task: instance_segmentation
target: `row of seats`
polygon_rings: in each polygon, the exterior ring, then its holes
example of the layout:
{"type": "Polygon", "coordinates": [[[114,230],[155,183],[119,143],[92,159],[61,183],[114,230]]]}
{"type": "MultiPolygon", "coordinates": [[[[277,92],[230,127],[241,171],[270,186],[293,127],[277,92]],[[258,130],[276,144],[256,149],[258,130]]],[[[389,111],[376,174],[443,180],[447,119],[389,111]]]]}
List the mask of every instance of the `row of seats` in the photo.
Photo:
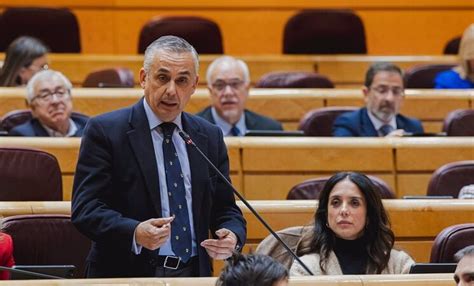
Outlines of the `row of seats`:
{"type": "MultiPolygon", "coordinates": [[[[18,215],[5,218],[3,222],[3,231],[12,236],[15,245],[13,254],[17,264],[26,265],[75,265],[77,269],[76,278],[84,277],[85,265],[85,260],[90,247],[90,241],[76,230],[72,224],[69,215],[57,214],[42,215],[37,213],[36,215],[18,215]]],[[[447,227],[438,234],[431,249],[430,263],[454,263],[454,254],[462,248],[471,244],[474,236],[474,222],[447,227]]],[[[290,237],[301,236],[304,227],[294,227],[286,229],[277,232],[284,241],[290,237]]],[[[282,262],[281,247],[269,250],[267,254],[282,262]]],[[[259,244],[263,245],[272,241],[273,237],[268,237],[259,244]]]]}
{"type": "MultiPolygon", "coordinates": [[[[360,107],[352,106],[340,106],[336,107],[327,107],[319,108],[309,111],[300,121],[298,128],[299,130],[303,131],[305,136],[328,137],[332,136],[332,127],[333,123],[338,116],[346,112],[357,110],[360,107]]],[[[474,109],[459,109],[451,112],[446,117],[441,131],[445,133],[448,136],[474,136],[474,109]]],[[[4,115],[0,120],[0,131],[6,132],[5,135],[14,127],[24,123],[32,118],[31,110],[13,110],[4,115]]],[[[73,118],[87,118],[88,116],[74,111],[71,116],[73,118]]]]}
{"type": "MultiPolygon", "coordinates": [[[[360,17],[350,10],[304,10],[289,19],[284,28],[283,47],[283,54],[367,54],[367,49],[364,25],[360,17]]],[[[40,39],[56,53],[79,53],[81,49],[79,25],[75,15],[69,9],[63,9],[36,7],[23,7],[19,8],[7,8],[0,17],[0,34],[0,51],[4,51],[13,40],[21,35],[30,35],[40,39]]],[[[168,16],[154,18],[144,25],[140,33],[138,44],[138,53],[143,53],[146,47],[157,38],[164,35],[176,35],[188,40],[200,54],[223,54],[224,50],[222,36],[218,25],[211,20],[199,17],[189,16],[168,16]]],[[[444,50],[444,54],[458,54],[460,36],[448,42],[444,50]]]]}
{"type": "MultiPolygon", "coordinates": [[[[60,201],[63,199],[61,170],[58,161],[55,156],[43,151],[38,150],[15,148],[0,148],[0,165],[5,166],[0,173],[0,179],[3,183],[0,195],[0,201],[60,201]]],[[[462,161],[446,164],[434,172],[428,186],[427,196],[439,196],[446,195],[457,198],[460,190],[463,186],[474,184],[474,161],[462,161]]],[[[290,199],[317,199],[321,190],[328,178],[319,178],[303,182],[293,187],[289,192],[287,198],[290,199]]],[[[396,198],[392,189],[382,180],[374,176],[370,177],[379,190],[383,198],[388,199],[396,198]]]]}

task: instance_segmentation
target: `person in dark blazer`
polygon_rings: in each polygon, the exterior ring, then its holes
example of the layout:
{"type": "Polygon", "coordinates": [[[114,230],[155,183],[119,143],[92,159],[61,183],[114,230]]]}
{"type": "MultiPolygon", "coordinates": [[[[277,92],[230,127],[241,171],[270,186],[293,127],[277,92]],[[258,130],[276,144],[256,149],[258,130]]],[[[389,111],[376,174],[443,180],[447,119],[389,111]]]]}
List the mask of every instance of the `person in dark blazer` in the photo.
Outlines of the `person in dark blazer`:
{"type": "Polygon", "coordinates": [[[72,86],[71,82],[61,73],[53,70],[44,70],[35,74],[28,83],[26,88],[27,94],[27,102],[32,114],[32,119],[11,129],[8,134],[11,136],[19,136],[60,137],[80,137],[87,122],[88,118],[87,116],[72,113],[73,106],[71,94],[72,86]]]}
{"type": "Polygon", "coordinates": [[[207,81],[212,103],[213,104],[196,114],[202,117],[221,128],[225,136],[243,136],[249,130],[283,130],[281,123],[268,117],[253,112],[245,108],[245,104],[249,94],[250,84],[250,79],[248,67],[244,61],[228,56],[222,56],[213,61],[208,68],[207,73],[207,81]]]}
{"type": "Polygon", "coordinates": [[[246,240],[246,223],[235,201],[232,191],[217,175],[195,148],[185,143],[178,133],[183,129],[218,168],[229,179],[229,166],[227,152],[220,129],[199,117],[182,112],[198,84],[198,55],[192,46],[183,39],[173,36],[164,36],[156,40],[146,49],[143,67],[140,71],[140,82],[146,96],[133,106],[101,115],[90,119],[83,135],[74,181],[71,220],[78,230],[92,240],[92,247],[87,259],[87,277],[168,277],[211,276],[210,259],[225,259],[231,256],[233,251],[241,249],[246,240]]]}
{"type": "Polygon", "coordinates": [[[336,118],[333,124],[333,135],[337,137],[366,137],[389,136],[401,136],[412,133],[423,133],[423,127],[419,120],[401,115],[399,112],[404,100],[404,87],[402,71],[399,67],[390,63],[382,62],[372,64],[366,74],[365,85],[363,90],[366,107],[360,109],[352,112],[344,113],[336,118]]]}

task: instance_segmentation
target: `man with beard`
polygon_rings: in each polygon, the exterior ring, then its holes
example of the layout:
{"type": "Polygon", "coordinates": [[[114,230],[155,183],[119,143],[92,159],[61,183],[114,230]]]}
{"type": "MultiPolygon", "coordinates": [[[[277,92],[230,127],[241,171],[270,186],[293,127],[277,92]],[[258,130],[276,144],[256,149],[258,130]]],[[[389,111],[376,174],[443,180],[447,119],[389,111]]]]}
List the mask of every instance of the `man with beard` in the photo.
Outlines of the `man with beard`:
{"type": "Polygon", "coordinates": [[[207,82],[211,97],[212,105],[197,114],[212,123],[220,127],[225,136],[243,136],[249,130],[282,130],[282,124],[270,118],[266,117],[245,109],[245,103],[249,95],[250,83],[249,71],[246,63],[242,61],[229,56],[222,56],[213,61],[210,65],[207,71],[207,82]]]}
{"type": "Polygon", "coordinates": [[[88,119],[86,116],[72,114],[72,107],[73,109],[71,94],[72,84],[62,73],[51,70],[44,70],[37,73],[31,78],[26,87],[27,93],[26,101],[31,110],[33,118],[25,123],[17,126],[10,130],[9,135],[14,136],[67,137],[77,137],[81,136],[88,119]]]}
{"type": "Polygon", "coordinates": [[[365,83],[363,90],[366,107],[360,109],[355,111],[342,114],[335,121],[333,125],[333,135],[337,137],[366,137],[389,136],[401,136],[408,133],[423,133],[423,128],[419,120],[401,115],[399,111],[402,105],[404,97],[404,85],[402,72],[400,68],[393,64],[384,62],[380,62],[371,65],[366,74],[365,83]]]}

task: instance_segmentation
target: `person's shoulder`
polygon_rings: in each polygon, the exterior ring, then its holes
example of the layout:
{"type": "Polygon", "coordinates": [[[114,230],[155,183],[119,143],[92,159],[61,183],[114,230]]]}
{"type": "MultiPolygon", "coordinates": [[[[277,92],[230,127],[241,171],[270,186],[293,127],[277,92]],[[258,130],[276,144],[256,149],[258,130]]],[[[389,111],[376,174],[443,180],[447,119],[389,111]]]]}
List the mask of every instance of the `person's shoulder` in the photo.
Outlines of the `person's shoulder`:
{"type": "Polygon", "coordinates": [[[35,134],[33,124],[33,119],[31,120],[29,120],[26,122],[16,126],[9,131],[8,134],[11,136],[35,136],[35,134]]]}
{"type": "MultiPolygon", "coordinates": [[[[319,254],[315,253],[309,253],[311,254],[306,254],[298,258],[300,258],[300,259],[315,275],[320,274],[321,270],[318,270],[319,266],[320,257],[319,254]]],[[[298,261],[294,260],[290,268],[290,276],[305,276],[309,275],[305,269],[298,261]]]]}
{"type": "Polygon", "coordinates": [[[362,108],[352,111],[345,112],[339,115],[335,120],[338,121],[353,121],[361,117],[365,109],[366,108],[362,108]]]}
{"type": "Polygon", "coordinates": [[[401,250],[393,249],[394,248],[391,249],[389,262],[388,269],[389,274],[406,274],[409,272],[411,265],[415,263],[415,262],[411,257],[410,255],[405,252],[401,250]]]}
{"type": "Polygon", "coordinates": [[[221,129],[216,125],[210,122],[204,118],[200,116],[191,114],[183,111],[183,115],[188,125],[199,130],[207,132],[217,132],[221,129]]]}
{"type": "Polygon", "coordinates": [[[246,109],[244,110],[247,122],[248,121],[252,121],[256,123],[261,126],[262,126],[266,127],[261,129],[282,130],[282,124],[278,121],[276,120],[261,114],[259,114],[250,110],[246,109]]]}
{"type": "Polygon", "coordinates": [[[12,246],[13,242],[12,237],[8,234],[1,232],[0,233],[0,247],[3,248],[10,248],[12,246]]]}

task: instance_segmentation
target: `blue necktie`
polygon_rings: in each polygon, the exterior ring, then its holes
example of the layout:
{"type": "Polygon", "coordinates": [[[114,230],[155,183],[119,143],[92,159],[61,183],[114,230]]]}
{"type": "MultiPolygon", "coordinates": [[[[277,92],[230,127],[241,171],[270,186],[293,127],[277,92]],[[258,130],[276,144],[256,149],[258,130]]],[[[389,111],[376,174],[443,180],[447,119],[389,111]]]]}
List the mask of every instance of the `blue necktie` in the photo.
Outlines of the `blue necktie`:
{"type": "Polygon", "coordinates": [[[235,126],[237,125],[233,125],[230,131],[232,132],[230,133],[234,136],[238,136],[240,135],[240,131],[238,127],[235,126]]]}
{"type": "Polygon", "coordinates": [[[180,165],[179,158],[172,140],[172,136],[173,132],[176,127],[175,123],[165,122],[160,125],[162,129],[164,137],[163,144],[163,151],[166,180],[170,210],[170,214],[175,216],[171,229],[171,243],[173,251],[176,256],[180,257],[182,261],[186,263],[189,259],[191,255],[191,249],[192,245],[190,229],[189,215],[187,206],[187,202],[185,197],[184,176],[180,165]]]}
{"type": "Polygon", "coordinates": [[[387,135],[391,132],[393,131],[393,127],[391,125],[387,124],[382,126],[381,126],[379,130],[382,135],[382,136],[386,136],[387,135]]]}

